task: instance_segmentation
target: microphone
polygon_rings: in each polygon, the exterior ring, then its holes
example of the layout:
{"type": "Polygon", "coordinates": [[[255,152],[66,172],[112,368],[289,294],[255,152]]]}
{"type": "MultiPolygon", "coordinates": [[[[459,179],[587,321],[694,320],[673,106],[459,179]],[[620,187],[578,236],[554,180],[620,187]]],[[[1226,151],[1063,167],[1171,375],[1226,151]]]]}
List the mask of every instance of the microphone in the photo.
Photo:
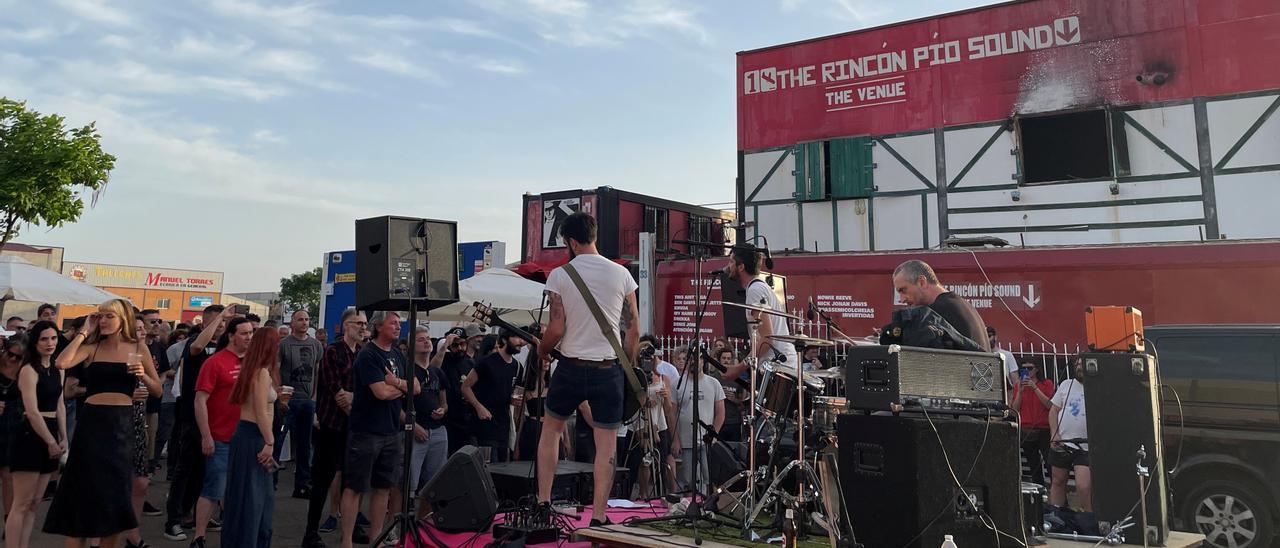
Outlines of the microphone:
{"type": "Polygon", "coordinates": [[[774,269],[774,263],[769,250],[767,244],[762,250],[765,256],[764,262],[765,268],[771,271],[774,269]]]}
{"type": "Polygon", "coordinates": [[[727,267],[722,268],[718,269],[709,272],[709,275],[717,277],[724,276],[727,272],[727,267]]]}
{"type": "Polygon", "coordinates": [[[811,322],[816,321],[817,317],[817,309],[812,297],[809,297],[806,311],[805,316],[806,320],[811,322]]]}

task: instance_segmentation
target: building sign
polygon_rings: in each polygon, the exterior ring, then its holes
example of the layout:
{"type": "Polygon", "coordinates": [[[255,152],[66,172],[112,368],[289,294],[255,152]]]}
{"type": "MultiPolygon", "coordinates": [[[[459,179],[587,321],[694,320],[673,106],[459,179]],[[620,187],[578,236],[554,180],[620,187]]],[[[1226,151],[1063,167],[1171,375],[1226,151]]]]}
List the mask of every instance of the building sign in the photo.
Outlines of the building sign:
{"type": "Polygon", "coordinates": [[[337,273],[334,277],[334,283],[348,283],[356,281],[356,273],[337,273]]]}
{"type": "Polygon", "coordinates": [[[189,299],[188,308],[195,309],[202,309],[212,305],[213,301],[212,297],[206,296],[190,296],[189,299]]]}
{"type": "Polygon", "coordinates": [[[65,262],[63,268],[65,274],[79,281],[99,287],[109,287],[143,289],[156,289],[202,291],[221,294],[224,274],[216,272],[167,269],[88,263],[65,262]]]}
{"type": "MultiPolygon", "coordinates": [[[[969,283],[943,283],[946,289],[969,302],[976,309],[982,310],[993,309],[1003,309],[1006,305],[1012,310],[1039,310],[1043,301],[1043,292],[1039,281],[1025,282],[969,283]]],[[[894,306],[905,306],[898,294],[894,291],[894,306]]]]}
{"type": "Polygon", "coordinates": [[[579,197],[554,200],[546,200],[543,205],[543,225],[542,229],[543,241],[542,249],[565,248],[566,244],[559,233],[564,220],[570,215],[579,211],[581,206],[579,197]]]}

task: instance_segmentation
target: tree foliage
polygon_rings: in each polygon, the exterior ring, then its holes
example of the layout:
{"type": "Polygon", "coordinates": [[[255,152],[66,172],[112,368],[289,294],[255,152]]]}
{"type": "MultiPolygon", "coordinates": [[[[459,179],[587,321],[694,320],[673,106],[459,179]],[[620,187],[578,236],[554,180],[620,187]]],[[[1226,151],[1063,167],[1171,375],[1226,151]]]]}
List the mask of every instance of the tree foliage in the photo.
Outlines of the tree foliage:
{"type": "Polygon", "coordinates": [[[34,223],[54,228],[79,219],[84,207],[82,192],[95,192],[105,186],[116,158],[102,150],[99,136],[93,123],[79,128],[67,129],[62,116],[46,115],[27,109],[25,103],[0,97],[0,247],[17,236],[20,225],[34,223]]]}
{"type": "MultiPolygon", "coordinates": [[[[293,310],[306,309],[313,322],[318,322],[322,271],[321,267],[316,267],[309,271],[295,274],[281,279],[280,300],[287,310],[293,310]]],[[[290,320],[286,316],[285,321],[290,320]]]]}

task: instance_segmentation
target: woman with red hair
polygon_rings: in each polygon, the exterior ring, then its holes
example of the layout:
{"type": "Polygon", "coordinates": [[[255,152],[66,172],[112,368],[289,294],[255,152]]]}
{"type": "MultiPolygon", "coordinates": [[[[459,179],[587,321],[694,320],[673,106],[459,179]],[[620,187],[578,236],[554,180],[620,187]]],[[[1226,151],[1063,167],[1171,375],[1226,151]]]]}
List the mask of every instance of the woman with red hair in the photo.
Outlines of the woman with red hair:
{"type": "Polygon", "coordinates": [[[231,403],[240,405],[240,421],[230,443],[225,501],[235,501],[225,507],[221,544],[224,548],[233,547],[241,548],[269,547],[272,535],[273,485],[272,475],[278,465],[273,458],[274,437],[272,428],[274,404],[278,396],[273,386],[278,385],[279,349],[280,334],[273,328],[262,328],[255,332],[242,362],[239,375],[229,398],[231,403]]]}

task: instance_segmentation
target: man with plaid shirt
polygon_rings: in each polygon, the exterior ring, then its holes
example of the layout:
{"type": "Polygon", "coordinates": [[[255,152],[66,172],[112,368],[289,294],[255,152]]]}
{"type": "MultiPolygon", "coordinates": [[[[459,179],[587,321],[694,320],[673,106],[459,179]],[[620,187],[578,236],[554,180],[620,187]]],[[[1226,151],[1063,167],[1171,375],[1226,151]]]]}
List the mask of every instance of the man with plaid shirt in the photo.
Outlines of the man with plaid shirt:
{"type": "MultiPolygon", "coordinates": [[[[315,434],[312,473],[313,480],[303,544],[304,548],[322,548],[326,546],[319,535],[320,520],[331,485],[340,476],[346,452],[348,429],[348,416],[352,403],[353,376],[352,369],[355,358],[361,347],[367,324],[366,315],[354,309],[348,309],[342,316],[342,339],[326,347],[317,375],[316,390],[316,414],[319,425],[315,434]]],[[[357,528],[354,536],[358,539],[363,537],[367,543],[367,533],[357,528]]],[[[336,511],[338,505],[335,499],[330,509],[336,511]]]]}

